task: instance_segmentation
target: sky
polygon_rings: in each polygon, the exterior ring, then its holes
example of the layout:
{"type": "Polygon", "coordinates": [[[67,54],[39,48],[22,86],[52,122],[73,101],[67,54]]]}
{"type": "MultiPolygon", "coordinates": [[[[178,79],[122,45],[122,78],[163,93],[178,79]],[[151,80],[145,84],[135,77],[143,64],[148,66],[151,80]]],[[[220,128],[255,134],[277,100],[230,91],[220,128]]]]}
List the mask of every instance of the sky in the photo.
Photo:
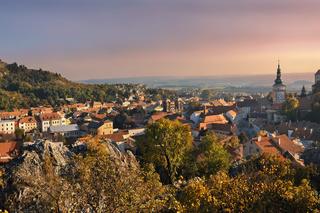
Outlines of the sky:
{"type": "Polygon", "coordinates": [[[275,73],[278,58],[280,59],[283,73],[314,72],[320,68],[320,0],[314,0],[127,0],[9,0],[0,0],[0,58],[8,63],[15,62],[34,68],[40,68],[59,73],[72,80],[149,76],[179,76],[254,75],[275,73]]]}

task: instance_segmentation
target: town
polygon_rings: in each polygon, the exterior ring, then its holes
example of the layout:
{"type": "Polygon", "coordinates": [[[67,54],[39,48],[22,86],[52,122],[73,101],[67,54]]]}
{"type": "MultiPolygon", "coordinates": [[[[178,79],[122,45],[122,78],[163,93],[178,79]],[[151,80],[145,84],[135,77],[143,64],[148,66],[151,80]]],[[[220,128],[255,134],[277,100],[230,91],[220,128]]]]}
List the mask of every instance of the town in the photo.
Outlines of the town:
{"type": "Polygon", "coordinates": [[[137,154],[136,140],[144,136],[146,127],[162,119],[177,121],[188,127],[193,139],[193,145],[198,146],[205,135],[210,132],[214,132],[222,143],[235,139],[237,143],[230,152],[235,163],[244,161],[261,154],[272,154],[304,166],[303,154],[306,150],[311,149],[320,141],[320,124],[302,119],[311,112],[316,93],[320,91],[320,70],[315,73],[315,83],[309,94],[303,86],[300,94],[287,93],[285,82],[282,81],[280,64],[278,64],[274,83],[269,94],[254,94],[236,95],[225,100],[221,98],[213,99],[206,99],[202,97],[189,95],[169,99],[165,95],[155,102],[142,92],[137,92],[120,102],[101,102],[94,100],[89,100],[84,103],[79,103],[72,97],[65,98],[68,103],[59,107],[41,106],[0,112],[0,161],[3,165],[18,157],[29,146],[35,143],[50,143],[60,146],[73,146],[74,144],[85,143],[86,139],[92,137],[101,138],[115,145],[121,152],[126,153],[129,149],[133,154],[137,154]]]}

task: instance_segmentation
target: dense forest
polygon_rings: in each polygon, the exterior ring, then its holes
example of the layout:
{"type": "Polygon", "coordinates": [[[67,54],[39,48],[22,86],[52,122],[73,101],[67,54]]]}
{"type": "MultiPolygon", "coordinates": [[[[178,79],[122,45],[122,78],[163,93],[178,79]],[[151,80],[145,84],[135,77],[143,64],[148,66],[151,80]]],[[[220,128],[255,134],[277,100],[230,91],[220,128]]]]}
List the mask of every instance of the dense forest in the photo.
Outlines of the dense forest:
{"type": "Polygon", "coordinates": [[[137,94],[138,90],[153,99],[160,99],[165,94],[175,95],[171,92],[159,89],[147,89],[144,85],[126,84],[115,84],[111,85],[103,84],[84,84],[72,82],[63,77],[59,74],[41,70],[29,69],[26,66],[15,63],[11,64],[7,64],[0,61],[0,109],[5,110],[11,110],[14,108],[22,108],[43,105],[59,106],[60,105],[66,103],[66,98],[73,98],[75,101],[84,103],[86,101],[90,100],[106,102],[121,100],[123,100],[131,95],[137,94]]]}

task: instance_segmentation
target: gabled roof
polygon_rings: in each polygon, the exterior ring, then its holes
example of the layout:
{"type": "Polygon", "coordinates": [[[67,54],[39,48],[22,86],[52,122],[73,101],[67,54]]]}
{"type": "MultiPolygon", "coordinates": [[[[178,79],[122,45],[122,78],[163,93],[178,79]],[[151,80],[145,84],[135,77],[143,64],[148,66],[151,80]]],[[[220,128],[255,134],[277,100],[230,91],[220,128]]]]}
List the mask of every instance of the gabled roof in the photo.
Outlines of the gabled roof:
{"type": "Polygon", "coordinates": [[[280,138],[280,142],[281,143],[277,144],[283,151],[287,151],[291,153],[292,154],[299,154],[303,152],[303,147],[295,143],[289,139],[287,135],[283,134],[275,137],[275,140],[279,140],[280,138]]]}
{"type": "Polygon", "coordinates": [[[216,115],[209,115],[205,116],[204,121],[203,119],[203,123],[211,123],[224,124],[228,123],[228,121],[224,116],[223,114],[220,114],[216,115]]]}
{"type": "Polygon", "coordinates": [[[27,123],[36,123],[36,119],[32,116],[26,116],[28,117],[21,118],[19,121],[20,124],[27,123]]]}
{"type": "Polygon", "coordinates": [[[274,155],[278,156],[282,158],[284,158],[283,157],[280,152],[272,143],[269,137],[260,137],[259,139],[257,138],[252,139],[252,142],[256,144],[260,149],[262,152],[262,153],[274,155]]]}
{"type": "Polygon", "coordinates": [[[56,120],[62,119],[61,118],[61,117],[58,113],[54,112],[52,113],[44,113],[40,115],[40,119],[43,121],[56,120]]]}

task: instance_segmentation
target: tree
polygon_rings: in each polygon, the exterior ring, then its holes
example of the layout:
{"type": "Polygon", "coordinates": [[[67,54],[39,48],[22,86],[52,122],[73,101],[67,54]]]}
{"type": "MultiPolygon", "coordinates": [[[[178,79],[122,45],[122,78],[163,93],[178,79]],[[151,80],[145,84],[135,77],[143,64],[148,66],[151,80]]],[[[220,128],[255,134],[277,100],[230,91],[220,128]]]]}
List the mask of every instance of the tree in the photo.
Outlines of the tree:
{"type": "Polygon", "coordinates": [[[297,113],[299,105],[299,100],[294,97],[288,97],[284,103],[283,104],[282,108],[284,113],[290,121],[291,120],[296,120],[297,118],[297,113]]]}
{"type": "Polygon", "coordinates": [[[306,90],[304,84],[303,87],[302,86],[300,97],[306,97],[307,95],[306,90]]]}
{"type": "Polygon", "coordinates": [[[212,90],[206,89],[202,91],[200,97],[203,99],[208,100],[212,99],[214,94],[212,90]]]}
{"type": "Polygon", "coordinates": [[[215,174],[219,171],[223,170],[225,171],[229,168],[230,164],[230,160],[231,158],[229,154],[226,149],[225,150],[222,144],[220,144],[218,137],[213,133],[211,132],[208,134],[202,139],[200,144],[196,151],[196,162],[198,170],[198,175],[202,176],[204,175],[208,176],[214,174],[215,174]]]}
{"type": "Polygon", "coordinates": [[[15,135],[18,140],[22,140],[24,137],[24,130],[19,128],[16,128],[15,131],[15,135]]]}
{"type": "Polygon", "coordinates": [[[139,141],[137,145],[142,155],[143,161],[148,163],[152,163],[160,174],[161,180],[165,183],[173,183],[176,179],[178,170],[183,164],[192,147],[192,138],[189,127],[185,126],[178,121],[172,121],[165,119],[161,119],[157,122],[149,125],[146,129],[146,134],[145,138],[139,141]]]}
{"type": "Polygon", "coordinates": [[[273,157],[262,156],[248,163],[257,166],[246,173],[240,173],[233,177],[228,176],[225,172],[220,172],[207,178],[195,178],[190,180],[185,184],[181,185],[177,192],[177,211],[198,212],[311,212],[319,210],[320,199],[316,191],[311,186],[308,180],[304,179],[297,182],[293,181],[291,174],[298,172],[286,162],[280,161],[273,157]]]}

